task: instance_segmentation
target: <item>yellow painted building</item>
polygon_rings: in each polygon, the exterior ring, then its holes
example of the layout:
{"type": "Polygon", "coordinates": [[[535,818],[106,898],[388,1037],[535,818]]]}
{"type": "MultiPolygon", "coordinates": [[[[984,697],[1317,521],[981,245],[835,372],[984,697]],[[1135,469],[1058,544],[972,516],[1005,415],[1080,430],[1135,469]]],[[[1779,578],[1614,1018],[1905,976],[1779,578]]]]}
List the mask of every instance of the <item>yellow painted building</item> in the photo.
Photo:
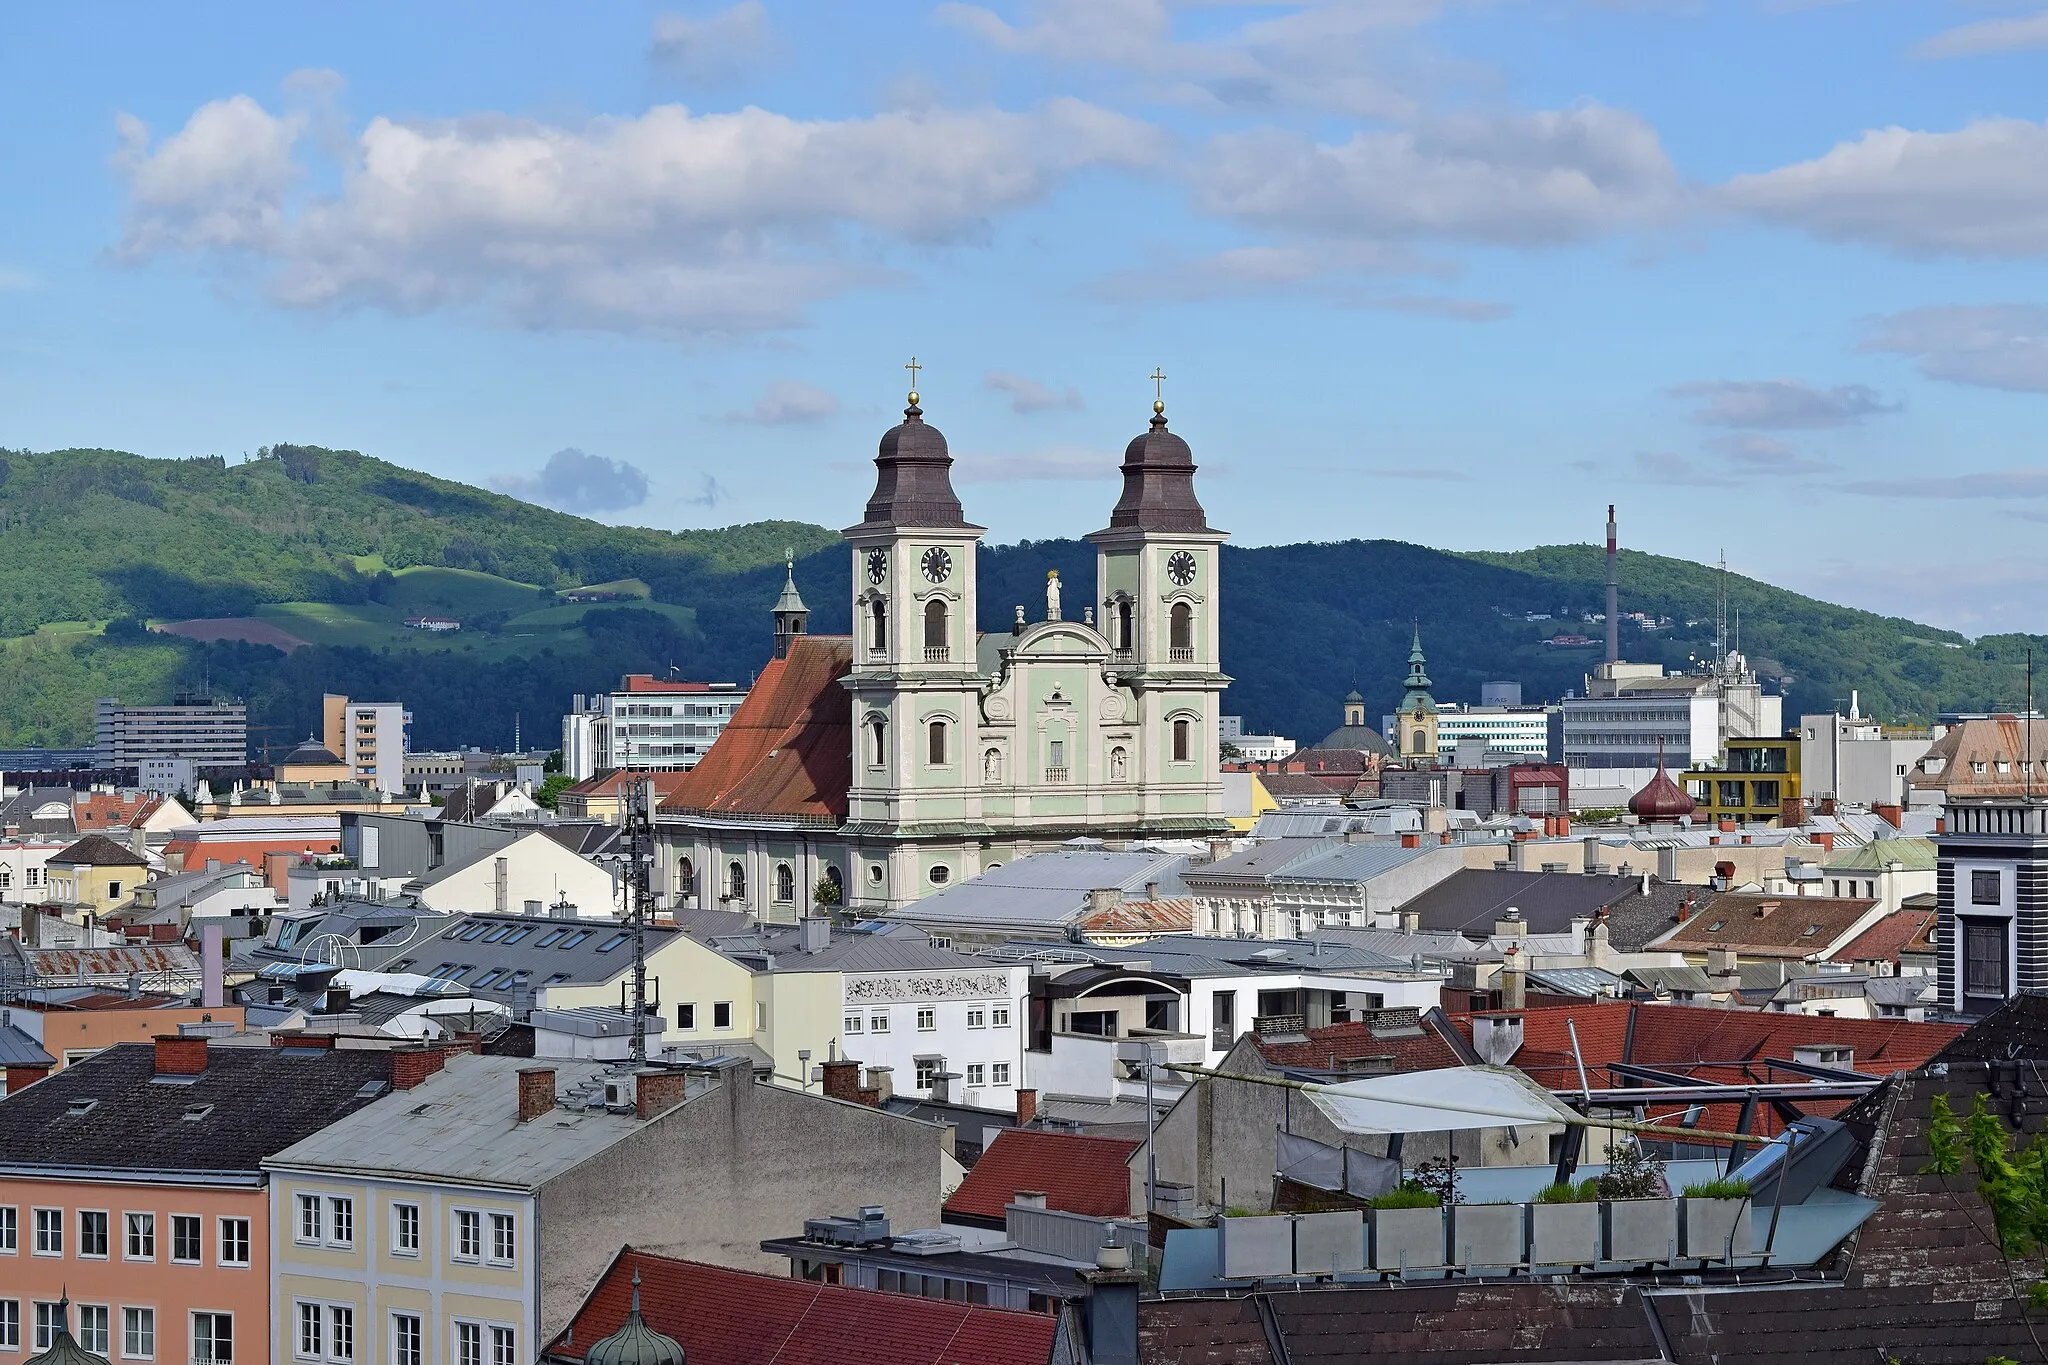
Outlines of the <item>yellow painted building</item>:
{"type": "Polygon", "coordinates": [[[135,889],[149,878],[151,868],[146,857],[102,834],[88,834],[47,860],[44,868],[51,901],[102,916],[132,897],[135,889]]]}
{"type": "Polygon", "coordinates": [[[1781,819],[1786,803],[1801,798],[1800,740],[1794,736],[1769,738],[1737,738],[1728,740],[1726,768],[1692,768],[1683,774],[1680,781],[1696,803],[1695,819],[1716,822],[1725,818],[1748,823],[1776,823],[1781,819]]]}

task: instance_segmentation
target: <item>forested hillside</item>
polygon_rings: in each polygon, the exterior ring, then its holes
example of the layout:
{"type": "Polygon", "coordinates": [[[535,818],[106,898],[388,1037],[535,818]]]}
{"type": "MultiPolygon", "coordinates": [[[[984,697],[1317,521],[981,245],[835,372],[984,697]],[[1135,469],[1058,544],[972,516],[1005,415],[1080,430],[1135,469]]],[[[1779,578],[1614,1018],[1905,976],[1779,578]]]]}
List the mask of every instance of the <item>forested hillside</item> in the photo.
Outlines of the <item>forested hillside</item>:
{"type": "MultiPolygon", "coordinates": [[[[0,454],[0,747],[88,742],[94,696],[156,701],[187,688],[246,698],[259,743],[281,751],[316,725],[321,691],[407,701],[420,747],[511,744],[516,715],[529,742],[551,735],[572,693],[604,690],[630,669],[746,682],[766,659],[784,549],[792,546],[816,632],[848,629],[850,561],[829,529],[786,521],[681,533],[606,526],[348,452],[282,444],[245,463],[150,460],[109,451],[0,454]],[[440,637],[405,628],[405,619],[427,611],[460,616],[464,630],[440,637]],[[179,638],[164,627],[228,638],[179,638]]],[[[1236,679],[1225,702],[1251,725],[1312,741],[1336,724],[1341,695],[1356,686],[1377,716],[1398,698],[1413,624],[1420,623],[1438,698],[1473,701],[1483,680],[1518,679],[1532,701],[1577,687],[1599,650],[1544,643],[1559,633],[1598,636],[1604,565],[1593,545],[1461,556],[1388,540],[1224,550],[1224,667],[1236,679]]],[[[1838,607],[1732,575],[1724,585],[1748,655],[1783,684],[1790,716],[1860,691],[1866,712],[1897,719],[2020,703],[2025,636],[1967,640],[1951,632],[1838,607]]],[[[1711,652],[1718,573],[1685,561],[1626,551],[1623,608],[1673,620],[1666,631],[1623,630],[1625,656],[1680,667],[1711,652]]],[[[1045,569],[1059,567],[1077,612],[1094,577],[1092,547],[1064,540],[989,547],[980,559],[982,628],[1006,632],[1017,603],[1041,611],[1045,569]]]]}

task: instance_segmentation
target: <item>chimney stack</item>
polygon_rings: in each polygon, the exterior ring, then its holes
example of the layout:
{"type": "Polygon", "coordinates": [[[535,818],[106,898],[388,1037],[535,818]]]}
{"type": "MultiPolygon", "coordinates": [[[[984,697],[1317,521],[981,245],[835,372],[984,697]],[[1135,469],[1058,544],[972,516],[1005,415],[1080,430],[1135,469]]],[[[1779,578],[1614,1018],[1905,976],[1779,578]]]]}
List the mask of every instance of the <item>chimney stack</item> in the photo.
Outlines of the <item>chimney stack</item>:
{"type": "Polygon", "coordinates": [[[200,931],[202,980],[202,1007],[212,1009],[224,1007],[225,994],[224,979],[224,922],[216,917],[201,921],[200,931]]]}
{"type": "Polygon", "coordinates": [[[205,1037],[185,1037],[177,1035],[156,1035],[153,1040],[155,1049],[154,1074],[161,1076],[198,1076],[206,1071],[208,1058],[208,1043],[205,1037]]]}
{"type": "Polygon", "coordinates": [[[432,1075],[442,1070],[446,1061],[446,1054],[439,1048],[418,1047],[395,1050],[391,1056],[391,1082],[394,1090],[406,1091],[414,1088],[432,1075]]]}
{"type": "Polygon", "coordinates": [[[1035,1088],[1020,1088],[1016,1090],[1015,1121],[1017,1126],[1022,1127],[1031,1123],[1037,1114],[1038,1092],[1035,1088]]]}
{"type": "Polygon", "coordinates": [[[848,1058],[839,1058],[821,1063],[823,1093],[828,1097],[850,1103],[860,1103],[860,1065],[858,1061],[848,1058]]]}
{"type": "Polygon", "coordinates": [[[820,953],[829,947],[831,940],[831,920],[824,916],[809,916],[802,921],[802,951],[808,955],[820,953]]]}
{"type": "Polygon", "coordinates": [[[1499,975],[1501,1002],[1501,1010],[1520,1011],[1525,1008],[1526,992],[1526,979],[1520,951],[1512,945],[1505,952],[1499,975]]]}
{"type": "Polygon", "coordinates": [[[637,1072],[635,1076],[635,1117],[643,1121],[654,1117],[682,1103],[686,1097],[687,1076],[682,1070],[649,1069],[637,1072]]]}
{"type": "Polygon", "coordinates": [[[1606,561],[1606,661],[1610,664],[1618,663],[1618,536],[1614,504],[1610,504],[1608,511],[1606,561]]]}
{"type": "Polygon", "coordinates": [[[529,1067],[518,1070],[518,1120],[524,1124],[553,1111],[556,1103],[556,1073],[553,1067],[529,1067]]]}

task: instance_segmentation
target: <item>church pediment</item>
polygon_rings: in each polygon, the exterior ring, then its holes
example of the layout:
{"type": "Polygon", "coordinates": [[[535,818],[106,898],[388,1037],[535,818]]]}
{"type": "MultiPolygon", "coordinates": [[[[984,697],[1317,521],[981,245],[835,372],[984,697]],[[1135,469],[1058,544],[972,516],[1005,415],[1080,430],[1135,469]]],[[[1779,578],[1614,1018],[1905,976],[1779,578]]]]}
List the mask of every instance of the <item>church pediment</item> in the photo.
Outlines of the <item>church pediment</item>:
{"type": "Polygon", "coordinates": [[[1013,656],[1022,658],[1037,655],[1055,655],[1065,659],[1080,657],[1094,657],[1106,660],[1110,652],[1108,641],[1094,629],[1083,623],[1066,621],[1039,622],[1028,628],[1010,649],[1013,656]]]}

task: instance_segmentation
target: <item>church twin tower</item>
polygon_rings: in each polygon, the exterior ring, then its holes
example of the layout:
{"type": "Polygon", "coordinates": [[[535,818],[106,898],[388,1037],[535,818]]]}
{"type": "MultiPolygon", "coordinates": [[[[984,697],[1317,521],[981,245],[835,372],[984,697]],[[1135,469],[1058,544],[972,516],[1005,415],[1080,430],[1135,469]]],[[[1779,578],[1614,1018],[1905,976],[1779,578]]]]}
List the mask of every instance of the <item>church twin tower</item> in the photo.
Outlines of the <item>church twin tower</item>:
{"type": "Polygon", "coordinates": [[[925,421],[914,391],[902,421],[880,441],[876,484],[861,521],[844,532],[853,560],[853,658],[841,684],[851,696],[852,770],[842,838],[854,905],[900,905],[1009,859],[1083,835],[1115,841],[1223,832],[1218,732],[1219,696],[1228,682],[1219,665],[1218,558],[1224,534],[1209,527],[1194,488],[1195,467],[1188,444],[1167,429],[1163,402],[1124,454],[1122,492],[1105,528],[1088,537],[1098,552],[1094,600],[1050,575],[1043,620],[1027,621],[1023,606],[1007,634],[979,634],[976,551],[985,528],[969,523],[950,482],[951,459],[944,436],[925,421]]]}

